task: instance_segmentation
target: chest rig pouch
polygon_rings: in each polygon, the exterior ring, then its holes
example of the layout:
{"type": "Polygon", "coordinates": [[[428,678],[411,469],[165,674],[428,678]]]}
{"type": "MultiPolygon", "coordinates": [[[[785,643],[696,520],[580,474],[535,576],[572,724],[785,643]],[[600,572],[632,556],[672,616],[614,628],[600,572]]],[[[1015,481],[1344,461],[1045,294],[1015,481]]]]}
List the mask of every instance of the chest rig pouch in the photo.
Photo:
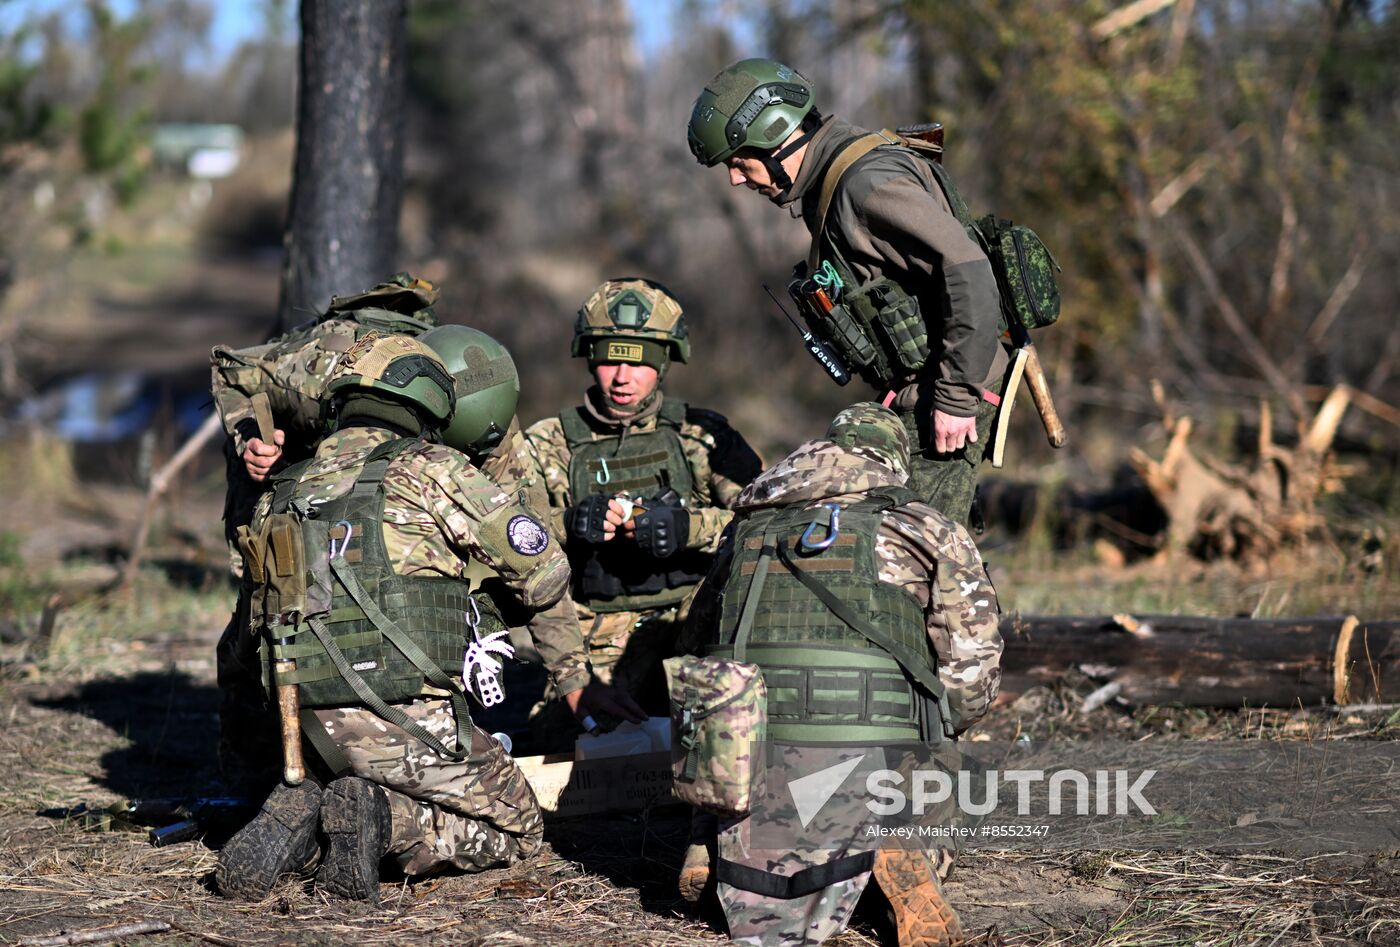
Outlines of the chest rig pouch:
{"type": "Polygon", "coordinates": [[[948,736],[951,717],[944,688],[934,671],[936,660],[926,633],[922,606],[908,591],[879,580],[875,543],[882,512],[916,498],[910,491],[898,487],[875,491],[855,505],[763,511],[739,523],[734,536],[734,557],[722,595],[719,641],[705,653],[759,665],[766,685],[768,734],[775,742],[796,744],[867,745],[907,741],[938,743],[948,736]]]}
{"type": "MultiPolygon", "coordinates": [[[[562,427],[571,456],[568,473],[570,496],[576,499],[595,494],[624,494],[641,501],[672,488],[687,507],[694,496],[695,481],[679,432],[687,411],[686,403],[667,399],[662,404],[654,430],[599,440],[581,408],[574,408],[561,414],[562,427]]],[[[574,575],[574,597],[598,612],[643,610],[677,605],[706,574],[713,556],[692,550],[680,550],[663,560],[643,553],[634,544],[617,541],[595,545],[573,542],[565,545],[574,575]]]]}
{"type": "Polygon", "coordinates": [[[367,456],[351,490],[325,503],[311,504],[297,490],[306,462],[275,476],[270,514],[260,523],[240,529],[240,542],[250,569],[252,629],[260,635],[265,684],[270,695],[277,685],[297,684],[300,704],[305,708],[362,705],[450,759],[465,760],[470,746],[470,716],[462,686],[456,680],[474,632],[480,635],[505,629],[498,610],[487,595],[473,595],[466,580],[395,575],[383,542],[384,501],[383,478],[393,458],[414,441],[401,439],[378,447],[367,456]],[[394,706],[421,696],[425,682],[447,692],[455,712],[457,749],[451,749],[394,706]]]}

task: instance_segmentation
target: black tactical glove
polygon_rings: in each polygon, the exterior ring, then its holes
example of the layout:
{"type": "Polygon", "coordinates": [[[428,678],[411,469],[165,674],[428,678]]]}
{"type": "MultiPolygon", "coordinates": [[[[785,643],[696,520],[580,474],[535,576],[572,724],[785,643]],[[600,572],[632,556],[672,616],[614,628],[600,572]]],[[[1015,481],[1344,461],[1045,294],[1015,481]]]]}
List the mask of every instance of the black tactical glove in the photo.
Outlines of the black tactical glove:
{"type": "Polygon", "coordinates": [[[605,541],[604,523],[609,506],[610,497],[602,494],[594,494],[583,498],[580,502],[566,509],[564,515],[566,531],[570,537],[592,544],[599,544],[605,541]]]}
{"type": "Polygon", "coordinates": [[[663,504],[656,503],[660,497],[643,503],[646,508],[634,521],[634,535],[639,548],[657,558],[665,558],[686,547],[689,536],[690,522],[688,510],[674,502],[663,504]]]}

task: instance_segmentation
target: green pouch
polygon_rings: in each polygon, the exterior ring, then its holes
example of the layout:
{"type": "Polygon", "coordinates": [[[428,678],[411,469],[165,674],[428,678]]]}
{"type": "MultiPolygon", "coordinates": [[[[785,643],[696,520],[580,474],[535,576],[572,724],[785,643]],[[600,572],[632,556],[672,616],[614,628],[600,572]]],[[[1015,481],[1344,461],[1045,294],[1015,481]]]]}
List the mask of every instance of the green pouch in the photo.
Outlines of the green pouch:
{"type": "Polygon", "coordinates": [[[680,656],[663,661],[671,706],[673,790],[678,798],[707,811],[735,819],[748,814],[762,764],[754,755],[761,752],[767,733],[766,690],[760,667],[719,657],[680,656]]]}
{"type": "Polygon", "coordinates": [[[1061,302],[1055,274],[1061,269],[1037,234],[1029,228],[990,214],[978,219],[977,225],[997,279],[1002,299],[1002,316],[1006,324],[1019,324],[1029,330],[1049,326],[1057,320],[1060,314],[1061,302]]]}
{"type": "Polygon", "coordinates": [[[930,352],[926,326],[916,298],[907,294],[888,278],[879,277],[846,294],[843,304],[857,310],[862,318],[884,335],[903,368],[917,371],[926,364],[930,352]]]}

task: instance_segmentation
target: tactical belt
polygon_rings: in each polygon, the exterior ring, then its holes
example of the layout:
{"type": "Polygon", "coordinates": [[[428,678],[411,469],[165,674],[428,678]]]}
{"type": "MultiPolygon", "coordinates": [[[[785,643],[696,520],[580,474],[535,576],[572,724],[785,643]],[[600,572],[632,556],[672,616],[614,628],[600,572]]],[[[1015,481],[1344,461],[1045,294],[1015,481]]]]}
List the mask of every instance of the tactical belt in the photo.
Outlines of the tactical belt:
{"type": "Polygon", "coordinates": [[[772,898],[788,900],[814,894],[837,883],[848,880],[873,869],[875,852],[871,850],[837,858],[820,865],[808,867],[788,876],[779,875],[722,858],[717,859],[717,881],[721,883],[772,898]]]}

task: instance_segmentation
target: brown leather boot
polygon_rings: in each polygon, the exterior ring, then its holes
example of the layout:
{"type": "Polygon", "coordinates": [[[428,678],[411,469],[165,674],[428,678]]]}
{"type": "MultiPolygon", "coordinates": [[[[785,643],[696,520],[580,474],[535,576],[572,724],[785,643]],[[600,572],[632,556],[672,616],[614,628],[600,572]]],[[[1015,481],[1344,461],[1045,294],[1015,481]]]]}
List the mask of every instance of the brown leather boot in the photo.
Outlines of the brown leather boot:
{"type": "Polygon", "coordinates": [[[873,877],[892,906],[899,947],[960,947],[966,943],[958,916],[947,901],[924,853],[896,847],[878,850],[874,860],[873,877]]]}

